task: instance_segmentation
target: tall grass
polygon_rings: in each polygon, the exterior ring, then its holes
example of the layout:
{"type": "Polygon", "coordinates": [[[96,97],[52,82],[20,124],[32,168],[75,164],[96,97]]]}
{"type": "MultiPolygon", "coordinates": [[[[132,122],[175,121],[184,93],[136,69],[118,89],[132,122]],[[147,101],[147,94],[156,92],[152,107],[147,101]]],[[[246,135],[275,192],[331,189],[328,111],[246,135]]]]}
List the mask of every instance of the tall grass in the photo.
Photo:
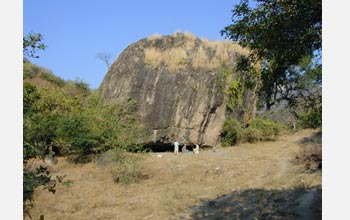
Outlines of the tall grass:
{"type": "MultiPolygon", "coordinates": [[[[218,69],[224,65],[232,66],[237,55],[238,54],[248,55],[248,50],[244,49],[238,45],[231,42],[221,41],[212,41],[205,39],[201,39],[187,32],[185,33],[175,33],[172,37],[178,37],[182,36],[186,40],[180,40],[172,47],[167,48],[151,47],[145,49],[145,58],[144,62],[151,67],[154,68],[164,65],[171,71],[175,71],[180,70],[187,66],[191,67],[195,70],[205,69],[208,70],[213,70],[218,69]]],[[[148,38],[150,40],[159,39],[159,35],[155,35],[148,38]]]]}

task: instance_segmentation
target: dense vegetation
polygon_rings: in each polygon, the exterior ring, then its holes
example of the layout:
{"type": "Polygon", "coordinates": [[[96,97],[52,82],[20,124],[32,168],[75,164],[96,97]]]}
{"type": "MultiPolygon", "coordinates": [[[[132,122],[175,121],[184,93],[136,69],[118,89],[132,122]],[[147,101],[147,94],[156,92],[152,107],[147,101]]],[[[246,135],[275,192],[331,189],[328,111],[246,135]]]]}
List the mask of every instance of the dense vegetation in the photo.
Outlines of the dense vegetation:
{"type": "MultiPolygon", "coordinates": [[[[320,56],[322,49],[322,2],[318,0],[273,0],[269,1],[257,0],[254,6],[247,0],[243,0],[232,8],[232,23],[224,28],[221,32],[224,36],[251,50],[250,55],[239,60],[236,69],[242,73],[242,77],[227,82],[228,94],[234,102],[238,104],[243,101],[239,98],[242,90],[250,86],[256,87],[259,95],[258,105],[259,109],[267,110],[261,115],[286,124],[290,126],[301,128],[321,128],[322,124],[322,63],[320,56]]],[[[224,127],[224,142],[226,142],[225,136],[230,134],[227,130],[228,124],[234,125],[233,133],[237,134],[237,125],[228,119],[224,127]]],[[[242,126],[250,130],[252,136],[259,136],[259,132],[250,128],[247,120],[242,126]]],[[[249,131],[244,131],[248,136],[249,131]]]]}
{"type": "Polygon", "coordinates": [[[244,126],[235,118],[228,118],[225,122],[223,127],[222,136],[222,146],[230,146],[245,142],[254,143],[260,141],[265,141],[276,140],[277,136],[286,128],[282,124],[276,123],[268,119],[258,118],[253,119],[248,122],[246,126],[244,126]]]}
{"type": "MultiPolygon", "coordinates": [[[[142,137],[141,126],[139,126],[135,117],[127,106],[130,106],[131,102],[121,106],[111,102],[101,102],[99,98],[99,94],[88,89],[87,85],[79,81],[65,82],[61,85],[61,80],[56,79],[48,83],[48,79],[52,80],[54,76],[48,73],[40,72],[40,75],[33,79],[24,81],[24,149],[27,156],[43,156],[54,150],[56,154],[65,155],[75,155],[79,156],[94,153],[100,153],[115,148],[129,149],[141,143],[142,137]],[[44,79],[47,85],[40,85],[39,82],[44,79]],[[37,80],[39,83],[35,84],[37,80]]],[[[25,66],[33,64],[25,63],[25,66]]]]}
{"type": "Polygon", "coordinates": [[[242,0],[239,4],[235,5],[233,9],[232,24],[226,27],[222,30],[222,34],[231,40],[236,41],[244,47],[248,47],[252,50],[249,58],[250,62],[255,64],[259,63],[259,74],[261,75],[262,83],[260,91],[260,97],[265,103],[268,110],[276,103],[278,93],[284,93],[284,86],[292,84],[299,73],[288,71],[291,67],[299,65],[304,57],[313,56],[322,50],[322,0],[257,0],[255,8],[251,8],[248,0],[242,0]]]}
{"type": "MultiPolygon", "coordinates": [[[[80,80],[66,81],[54,75],[50,71],[35,65],[24,58],[23,65],[23,77],[24,82],[23,87],[23,129],[24,133],[23,140],[24,183],[24,199],[25,207],[31,199],[35,188],[39,186],[44,186],[50,191],[54,193],[57,180],[62,180],[62,176],[55,180],[51,178],[50,174],[46,168],[41,166],[35,170],[26,169],[26,164],[30,159],[39,157],[43,159],[48,155],[56,155],[67,156],[73,162],[83,162],[87,156],[102,153],[115,148],[119,154],[123,156],[125,151],[134,151],[140,148],[140,144],[144,142],[145,132],[142,126],[139,124],[136,116],[132,110],[135,104],[132,99],[122,105],[111,102],[101,101],[99,93],[90,89],[87,83],[80,80]]],[[[37,58],[35,51],[31,51],[30,48],[37,48],[35,42],[31,43],[27,42],[25,46],[24,55],[37,58]]],[[[34,41],[40,42],[41,38],[39,34],[39,38],[27,37],[28,41],[34,41]]],[[[44,46],[40,46],[39,49],[44,49],[44,46]]]]}

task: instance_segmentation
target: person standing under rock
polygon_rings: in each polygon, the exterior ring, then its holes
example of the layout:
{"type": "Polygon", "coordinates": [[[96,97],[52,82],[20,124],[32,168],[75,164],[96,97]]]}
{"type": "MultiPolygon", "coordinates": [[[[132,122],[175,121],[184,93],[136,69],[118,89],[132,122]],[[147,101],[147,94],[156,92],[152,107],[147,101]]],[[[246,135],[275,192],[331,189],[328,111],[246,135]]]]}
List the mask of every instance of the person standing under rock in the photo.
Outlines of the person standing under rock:
{"type": "Polygon", "coordinates": [[[193,149],[193,153],[198,154],[199,154],[199,145],[198,144],[194,145],[197,146],[193,149]]]}
{"type": "Polygon", "coordinates": [[[177,139],[174,144],[174,154],[177,155],[178,155],[179,151],[179,143],[177,139]]]}
{"type": "Polygon", "coordinates": [[[182,153],[186,153],[187,149],[186,144],[184,144],[184,146],[182,148],[182,153]]]}

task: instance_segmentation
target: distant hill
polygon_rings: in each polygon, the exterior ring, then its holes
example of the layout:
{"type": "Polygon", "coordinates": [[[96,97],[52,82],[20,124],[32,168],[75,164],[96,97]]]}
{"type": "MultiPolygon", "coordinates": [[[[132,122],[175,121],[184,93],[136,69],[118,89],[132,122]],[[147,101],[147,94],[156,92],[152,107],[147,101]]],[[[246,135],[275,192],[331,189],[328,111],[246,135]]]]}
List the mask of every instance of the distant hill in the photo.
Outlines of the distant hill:
{"type": "Polygon", "coordinates": [[[24,58],[23,61],[23,81],[31,84],[39,88],[60,88],[66,91],[70,95],[80,95],[87,96],[91,91],[88,84],[80,80],[65,80],[60,77],[56,75],[50,70],[31,63],[28,59],[24,58]]]}
{"type": "Polygon", "coordinates": [[[40,86],[53,87],[61,87],[65,85],[66,83],[64,80],[59,77],[55,75],[49,70],[43,67],[38,66],[32,63],[24,57],[23,62],[23,77],[24,81],[29,82],[36,85],[37,86],[42,87],[40,86]]]}

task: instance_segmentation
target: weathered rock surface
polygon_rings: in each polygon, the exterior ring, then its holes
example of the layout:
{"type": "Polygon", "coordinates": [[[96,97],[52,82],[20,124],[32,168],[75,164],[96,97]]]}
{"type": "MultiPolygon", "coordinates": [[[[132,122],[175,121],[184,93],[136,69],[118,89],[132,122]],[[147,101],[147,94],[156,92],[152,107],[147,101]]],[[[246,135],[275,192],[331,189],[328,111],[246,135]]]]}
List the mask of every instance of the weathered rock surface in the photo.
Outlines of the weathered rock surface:
{"type": "MultiPolygon", "coordinates": [[[[230,42],[216,42],[198,38],[190,34],[178,34],[163,36],[154,36],[144,39],[132,44],[123,51],[107,73],[99,89],[102,95],[102,99],[111,99],[121,102],[132,99],[137,102],[137,110],[142,122],[148,127],[150,140],[158,140],[162,137],[166,137],[170,142],[179,137],[180,142],[190,142],[215,146],[219,144],[221,129],[227,114],[226,98],[222,90],[222,84],[220,76],[220,69],[225,68],[233,69],[238,55],[249,52],[230,42]]],[[[248,105],[255,106],[255,97],[251,96],[248,105]]]]}

